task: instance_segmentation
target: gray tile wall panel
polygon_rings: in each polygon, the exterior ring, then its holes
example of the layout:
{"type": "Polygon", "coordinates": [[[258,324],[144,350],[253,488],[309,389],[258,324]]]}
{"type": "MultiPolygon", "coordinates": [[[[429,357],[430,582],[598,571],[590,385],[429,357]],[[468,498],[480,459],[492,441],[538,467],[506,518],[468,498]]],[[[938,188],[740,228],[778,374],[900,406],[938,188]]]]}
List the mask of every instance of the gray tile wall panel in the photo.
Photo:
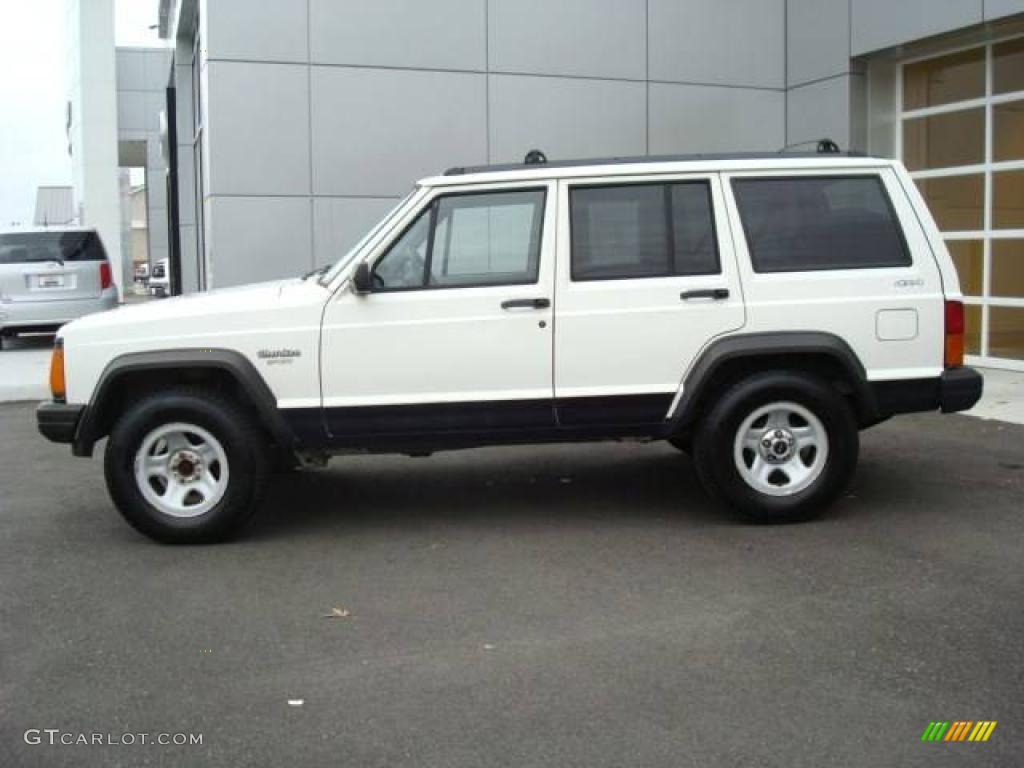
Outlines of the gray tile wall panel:
{"type": "Polygon", "coordinates": [[[650,76],[652,80],[782,88],[785,80],[785,0],[649,0],[650,76]]]}
{"type": "Polygon", "coordinates": [[[195,202],[194,151],[191,144],[186,145],[180,144],[177,149],[178,161],[178,191],[179,221],[182,226],[195,224],[195,202]]]}
{"type": "Polygon", "coordinates": [[[145,87],[149,90],[164,92],[168,84],[170,76],[171,52],[167,50],[146,50],[143,60],[145,87]]]}
{"type": "Polygon", "coordinates": [[[852,55],[855,56],[982,22],[982,0],[851,0],[852,28],[852,55]]]}
{"type": "Polygon", "coordinates": [[[209,111],[207,128],[209,172],[207,194],[308,194],[310,190],[308,79],[307,67],[299,65],[210,61],[207,65],[209,72],[209,111]]]}
{"type": "Polygon", "coordinates": [[[314,67],[312,74],[313,151],[313,193],[338,196],[381,196],[404,195],[417,178],[436,173],[448,166],[485,163],[486,159],[486,75],[465,73],[314,67]]]}
{"type": "Polygon", "coordinates": [[[796,85],[846,72],[850,67],[849,47],[850,43],[849,0],[788,0],[786,13],[787,25],[787,85],[796,85]]]}
{"type": "Polygon", "coordinates": [[[117,92],[118,133],[138,133],[147,131],[147,100],[148,94],[144,91],[127,90],[117,92]]]}
{"type": "Polygon", "coordinates": [[[489,0],[489,51],[491,71],[617,78],[644,79],[646,70],[646,0],[489,0]]]}
{"type": "Polygon", "coordinates": [[[346,198],[318,197],[313,199],[313,251],[314,267],[334,263],[397,204],[399,198],[346,198]]]}
{"type": "Polygon", "coordinates": [[[116,90],[146,90],[146,78],[144,62],[144,57],[141,51],[120,48],[116,50],[116,90]]]}
{"type": "Polygon", "coordinates": [[[206,10],[207,26],[204,47],[213,59],[238,59],[285,62],[308,61],[307,28],[307,4],[304,0],[208,0],[204,4],[206,10]]]}
{"type": "Polygon", "coordinates": [[[427,2],[411,2],[403,0],[310,0],[312,63],[349,64],[369,66],[416,67],[442,69],[483,70],[485,65],[485,0],[431,0],[427,2]]]}
{"type": "Polygon", "coordinates": [[[850,148],[851,142],[850,124],[851,120],[851,83],[854,78],[861,82],[863,75],[843,75],[788,90],[787,101],[787,144],[816,141],[822,138],[831,138],[844,150],[850,148]]]}
{"type": "Polygon", "coordinates": [[[181,66],[175,66],[176,126],[177,141],[190,143],[194,137],[194,129],[192,109],[191,67],[181,66]]]}
{"type": "Polygon", "coordinates": [[[490,146],[492,162],[513,162],[521,160],[529,149],[540,148],[551,159],[643,154],[646,150],[646,84],[619,81],[492,75],[490,83],[490,146]]]}
{"type": "Polygon", "coordinates": [[[984,4],[984,17],[986,21],[1014,14],[1024,14],[1024,0],[983,0],[984,4]]]}
{"type": "Polygon", "coordinates": [[[650,88],[650,150],[651,154],[761,150],[776,150],[784,145],[785,94],[780,91],[651,83],[650,88]]]}
{"type": "Polygon", "coordinates": [[[249,197],[214,197],[210,204],[209,213],[210,252],[213,256],[213,264],[208,287],[224,287],[298,275],[312,268],[311,209],[309,198],[249,197]]]}
{"type": "Polygon", "coordinates": [[[148,211],[147,225],[149,230],[149,235],[152,246],[161,243],[166,247],[167,217],[167,209],[150,207],[148,211]]]}

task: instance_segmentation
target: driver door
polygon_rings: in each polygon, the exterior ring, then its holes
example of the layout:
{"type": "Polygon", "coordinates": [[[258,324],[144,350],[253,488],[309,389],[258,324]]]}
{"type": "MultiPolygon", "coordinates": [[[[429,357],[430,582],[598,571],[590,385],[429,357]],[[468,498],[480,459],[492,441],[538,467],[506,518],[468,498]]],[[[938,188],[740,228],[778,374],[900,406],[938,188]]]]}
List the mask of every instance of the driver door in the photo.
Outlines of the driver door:
{"type": "Polygon", "coordinates": [[[364,295],[353,293],[351,282],[326,306],[322,336],[322,396],[329,441],[338,446],[365,446],[383,442],[407,443],[443,435],[457,441],[485,442],[554,429],[552,350],[555,192],[550,183],[437,189],[401,225],[397,236],[368,254],[374,288],[364,295]]]}

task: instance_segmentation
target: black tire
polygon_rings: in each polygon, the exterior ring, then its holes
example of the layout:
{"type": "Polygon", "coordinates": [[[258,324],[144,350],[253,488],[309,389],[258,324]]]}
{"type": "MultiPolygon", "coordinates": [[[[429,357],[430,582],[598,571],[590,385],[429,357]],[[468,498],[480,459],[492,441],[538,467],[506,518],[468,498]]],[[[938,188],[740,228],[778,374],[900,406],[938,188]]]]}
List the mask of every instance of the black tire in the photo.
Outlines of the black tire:
{"type": "Polygon", "coordinates": [[[797,372],[774,372],[753,375],[728,389],[714,404],[699,425],[694,446],[695,467],[702,483],[712,496],[726,503],[748,520],[759,523],[778,523],[802,521],[818,516],[844,491],[854,476],[859,452],[859,432],[850,404],[835,388],[820,378],[797,372]],[[789,495],[773,495],[758,490],[741,476],[734,454],[737,433],[744,421],[762,407],[777,402],[791,402],[803,407],[820,421],[826,433],[828,452],[819,475],[804,488],[789,495]]]}
{"type": "Polygon", "coordinates": [[[268,466],[267,439],[249,412],[239,405],[216,393],[207,390],[182,388],[163,391],[145,396],[131,405],[114,424],[105,450],[104,467],[108,490],[116,506],[128,523],[145,535],[166,544],[194,544],[224,541],[237,533],[257,508],[263,492],[268,466]],[[136,481],[134,469],[135,457],[147,435],[162,425],[183,421],[208,431],[222,445],[230,470],[223,495],[210,509],[195,517],[174,517],[162,511],[147,500],[136,481]]]}

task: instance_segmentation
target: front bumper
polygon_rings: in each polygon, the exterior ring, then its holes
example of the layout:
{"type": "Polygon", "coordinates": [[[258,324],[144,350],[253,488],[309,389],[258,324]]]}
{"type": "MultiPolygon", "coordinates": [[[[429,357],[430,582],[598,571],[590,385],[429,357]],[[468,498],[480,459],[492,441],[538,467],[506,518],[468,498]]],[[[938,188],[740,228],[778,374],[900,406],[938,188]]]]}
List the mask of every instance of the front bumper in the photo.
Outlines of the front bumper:
{"type": "Polygon", "coordinates": [[[73,443],[79,422],[86,406],[51,402],[44,402],[39,405],[36,412],[38,429],[41,434],[52,442],[67,444],[73,443]]]}

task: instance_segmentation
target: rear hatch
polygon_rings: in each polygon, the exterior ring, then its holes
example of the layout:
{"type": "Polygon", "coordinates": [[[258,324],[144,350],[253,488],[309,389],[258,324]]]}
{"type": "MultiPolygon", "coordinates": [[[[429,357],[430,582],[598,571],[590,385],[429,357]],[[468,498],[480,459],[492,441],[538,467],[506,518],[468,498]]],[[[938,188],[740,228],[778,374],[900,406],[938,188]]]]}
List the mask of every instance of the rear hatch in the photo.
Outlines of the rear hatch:
{"type": "Polygon", "coordinates": [[[0,233],[0,298],[10,302],[33,302],[88,299],[98,297],[110,279],[110,269],[105,252],[99,237],[94,231],[0,233]]]}

